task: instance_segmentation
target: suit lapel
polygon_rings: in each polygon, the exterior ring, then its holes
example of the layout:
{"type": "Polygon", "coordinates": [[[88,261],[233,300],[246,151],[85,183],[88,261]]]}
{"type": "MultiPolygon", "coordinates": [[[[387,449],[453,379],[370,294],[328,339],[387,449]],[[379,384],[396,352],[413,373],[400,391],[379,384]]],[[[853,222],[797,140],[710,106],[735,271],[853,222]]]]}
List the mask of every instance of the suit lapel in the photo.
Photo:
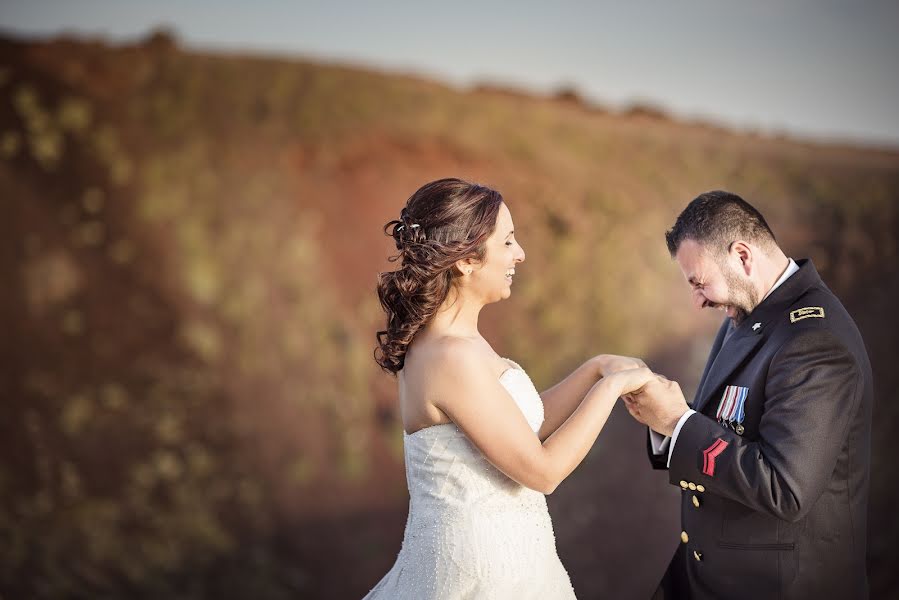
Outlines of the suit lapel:
{"type": "Polygon", "coordinates": [[[719,353],[726,337],[729,325],[729,319],[725,319],[717,334],[712,346],[701,377],[693,400],[692,407],[697,406],[702,396],[706,381],[715,359],[719,353]]]}
{"type": "Polygon", "coordinates": [[[733,372],[744,362],[747,357],[761,341],[764,338],[760,335],[736,331],[723,349],[719,351],[707,373],[696,399],[693,409],[700,412],[713,395],[733,372]]]}

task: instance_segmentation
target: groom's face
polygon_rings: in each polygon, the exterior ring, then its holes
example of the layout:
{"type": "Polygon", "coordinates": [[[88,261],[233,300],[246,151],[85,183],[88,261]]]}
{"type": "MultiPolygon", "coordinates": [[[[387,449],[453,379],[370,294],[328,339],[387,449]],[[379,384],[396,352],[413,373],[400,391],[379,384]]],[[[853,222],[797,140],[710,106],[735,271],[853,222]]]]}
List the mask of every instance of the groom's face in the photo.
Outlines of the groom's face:
{"type": "Polygon", "coordinates": [[[746,276],[730,264],[727,257],[716,257],[699,243],[688,239],[681,243],[675,258],[680,267],[685,278],[691,287],[694,306],[699,309],[710,308],[723,311],[738,325],[754,308],[758,303],[757,294],[746,276]]]}

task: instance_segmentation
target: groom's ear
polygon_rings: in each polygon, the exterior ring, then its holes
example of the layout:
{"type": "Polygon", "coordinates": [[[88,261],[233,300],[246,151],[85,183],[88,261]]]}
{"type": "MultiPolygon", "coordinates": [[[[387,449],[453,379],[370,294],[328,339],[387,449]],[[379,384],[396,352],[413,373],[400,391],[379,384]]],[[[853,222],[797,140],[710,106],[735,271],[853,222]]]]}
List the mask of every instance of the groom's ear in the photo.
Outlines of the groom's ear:
{"type": "Polygon", "coordinates": [[[731,244],[730,250],[731,258],[747,276],[750,276],[754,267],[754,255],[752,247],[745,242],[738,240],[731,244]]]}

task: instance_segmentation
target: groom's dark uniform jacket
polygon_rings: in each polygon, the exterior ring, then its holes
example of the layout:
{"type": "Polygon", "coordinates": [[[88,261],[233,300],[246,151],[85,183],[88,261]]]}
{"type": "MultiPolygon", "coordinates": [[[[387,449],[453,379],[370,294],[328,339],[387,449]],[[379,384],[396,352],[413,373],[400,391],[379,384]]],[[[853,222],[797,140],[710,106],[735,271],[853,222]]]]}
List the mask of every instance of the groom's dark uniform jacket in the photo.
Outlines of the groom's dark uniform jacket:
{"type": "MultiPolygon", "coordinates": [[[[727,600],[751,599],[866,598],[866,518],[869,484],[871,419],[873,396],[871,368],[864,343],[850,315],[823,283],[810,260],[801,260],[799,270],[782,283],[734,330],[727,318],[715,340],[693,404],[694,414],[683,423],[672,452],[669,471],[671,483],[682,489],[681,541],[655,597],[727,600]]],[[[655,455],[649,450],[653,466],[664,470],[667,454],[655,455]]]]}

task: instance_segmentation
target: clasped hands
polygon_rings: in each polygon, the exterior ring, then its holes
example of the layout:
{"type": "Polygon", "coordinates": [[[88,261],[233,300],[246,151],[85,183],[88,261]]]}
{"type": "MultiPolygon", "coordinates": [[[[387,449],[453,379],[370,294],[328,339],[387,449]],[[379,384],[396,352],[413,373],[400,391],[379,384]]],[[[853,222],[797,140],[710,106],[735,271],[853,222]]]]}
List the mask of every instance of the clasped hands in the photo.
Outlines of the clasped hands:
{"type": "Polygon", "coordinates": [[[622,391],[622,397],[629,412],[634,419],[662,435],[671,436],[679,420],[689,408],[678,383],[653,372],[640,359],[613,355],[601,355],[600,360],[600,369],[603,377],[619,373],[623,376],[627,375],[622,391]]]}

